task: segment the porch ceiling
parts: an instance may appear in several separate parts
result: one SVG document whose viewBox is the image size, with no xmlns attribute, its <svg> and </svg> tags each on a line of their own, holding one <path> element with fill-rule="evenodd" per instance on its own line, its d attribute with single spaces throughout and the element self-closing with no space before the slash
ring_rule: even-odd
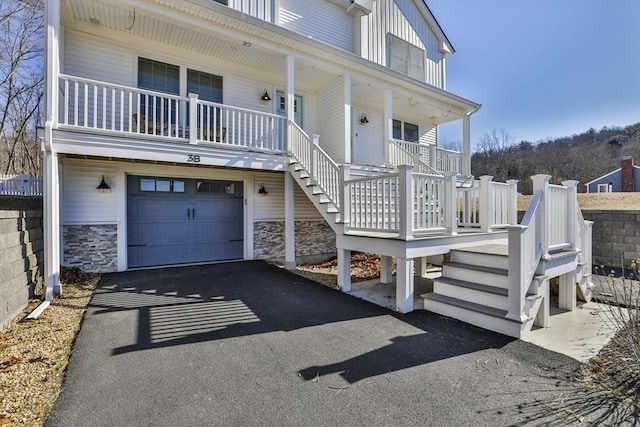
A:
<svg viewBox="0 0 640 427">
<path fill-rule="evenodd" d="M 281 77 L 284 84 L 286 65 L 286 56 L 282 53 L 273 51 L 229 34 L 207 33 L 180 24 L 174 20 L 167 20 L 172 10 L 167 10 L 167 14 L 152 14 L 128 4 L 116 1 L 92 0 L 63 0 L 61 16 L 63 25 L 84 32 L 95 33 L 116 39 L 121 39 L 123 34 L 153 41 L 208 56 L 266 72 Z M 336 74 L 330 73 L 312 61 L 296 59 L 295 78 L 297 83 L 318 88 L 336 78 Z"/>
</svg>

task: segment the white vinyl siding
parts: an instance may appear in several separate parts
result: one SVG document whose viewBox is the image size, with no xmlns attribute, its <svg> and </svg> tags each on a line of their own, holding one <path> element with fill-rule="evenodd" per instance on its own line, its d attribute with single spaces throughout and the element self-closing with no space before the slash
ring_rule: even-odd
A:
<svg viewBox="0 0 640 427">
<path fill-rule="evenodd" d="M 425 133 L 420 136 L 419 142 L 425 144 L 434 144 L 434 146 L 437 142 L 437 129 L 438 128 L 434 127 L 430 129 Z"/>
<path fill-rule="evenodd" d="M 226 5 L 232 8 L 240 11 L 246 14 L 265 20 L 269 22 L 273 22 L 274 10 L 274 0 L 213 0 Z"/>
<path fill-rule="evenodd" d="M 71 31 L 65 31 L 64 60 L 63 73 L 101 81 L 130 86 L 136 86 L 136 79 L 133 73 L 134 63 L 137 59 L 130 50 L 119 48 L 110 43 L 89 35 Z"/>
<path fill-rule="evenodd" d="M 257 194 L 260 187 L 263 183 L 268 194 L 263 197 L 255 197 L 254 208 L 254 220 L 258 221 L 271 220 L 284 220 L 285 216 L 284 205 L 285 207 L 284 190 L 284 173 L 263 173 L 259 172 L 254 174 L 254 193 Z M 294 184 L 294 217 L 297 219 L 321 219 L 322 217 L 313 204 L 295 182 Z"/>
<path fill-rule="evenodd" d="M 361 40 L 360 52 L 362 57 L 382 65 L 388 65 L 387 38 L 389 33 L 409 43 L 426 52 L 424 81 L 440 88 L 444 87 L 443 71 L 444 63 L 444 57 L 441 51 L 441 43 L 429 27 L 420 11 L 412 0 L 380 0 L 373 3 L 372 13 L 360 18 L 360 36 L 355 38 Z"/>
<path fill-rule="evenodd" d="M 312 38 L 340 48 L 349 52 L 353 52 L 353 18 L 346 13 L 346 9 L 325 1 L 315 0 L 280 0 L 279 25 L 283 27 Z"/>
<path fill-rule="evenodd" d="M 116 192 L 124 190 L 117 188 L 115 181 L 116 163 L 95 161 L 91 162 L 70 160 L 66 159 L 63 166 L 61 222 L 64 225 L 113 223 L 117 222 L 117 205 Z M 109 193 L 98 192 L 96 188 L 104 174 L 105 180 L 112 189 Z"/>
<path fill-rule="evenodd" d="M 320 137 L 320 145 L 335 161 L 340 163 L 345 161 L 345 143 L 349 142 L 344 140 L 345 131 L 344 102 L 344 94 L 343 77 L 340 78 L 319 89 L 317 95 L 317 101 L 318 105 L 317 114 L 317 126 Z"/>
</svg>

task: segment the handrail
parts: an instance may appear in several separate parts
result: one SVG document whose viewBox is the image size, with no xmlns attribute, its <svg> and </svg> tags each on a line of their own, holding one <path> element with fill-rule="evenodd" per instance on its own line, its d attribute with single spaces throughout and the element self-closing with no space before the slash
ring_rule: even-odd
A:
<svg viewBox="0 0 640 427">
<path fill-rule="evenodd" d="M 187 101 L 189 99 L 186 97 L 182 97 L 178 95 L 171 94 L 157 91 L 140 88 L 136 88 L 119 84 L 106 82 L 92 79 L 65 74 L 60 73 L 58 77 L 62 80 L 70 80 L 102 86 L 128 91 L 133 90 L 137 92 L 155 96 L 159 96 L 170 99 Z"/>
<path fill-rule="evenodd" d="M 508 269 L 508 312 L 507 317 L 519 321 L 528 320 L 525 312 L 526 294 L 542 256 L 543 252 L 539 227 L 542 216 L 541 202 L 544 194 L 542 190 L 538 190 L 532 199 L 520 225 L 507 225 L 508 233 L 509 256 Z"/>
<path fill-rule="evenodd" d="M 309 174 L 311 179 L 325 194 L 329 200 L 336 208 L 340 209 L 340 195 L 341 179 L 339 166 L 319 145 L 317 135 L 314 135 L 313 142 L 309 137 L 295 122 L 288 120 L 290 134 L 288 150 L 289 154 L 296 158 L 300 164 Z"/>
<path fill-rule="evenodd" d="M 422 173 L 428 173 L 430 172 L 438 175 L 442 175 L 438 171 L 434 169 L 426 162 L 422 158 L 422 149 L 426 148 L 428 154 L 429 147 L 423 147 L 416 143 L 405 141 L 401 141 L 394 139 L 389 139 L 389 145 L 390 149 L 389 151 L 390 163 L 396 167 L 405 164 L 409 164 L 413 166 Z M 416 153 L 413 153 L 402 145 L 412 144 L 416 146 Z M 398 150 L 399 154 L 398 154 L 393 150 Z M 406 162 L 410 160 L 410 164 Z"/>
</svg>

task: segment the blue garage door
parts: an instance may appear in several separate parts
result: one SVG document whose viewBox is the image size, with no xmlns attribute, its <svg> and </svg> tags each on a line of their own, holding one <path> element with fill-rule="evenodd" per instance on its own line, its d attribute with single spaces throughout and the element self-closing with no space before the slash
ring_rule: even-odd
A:
<svg viewBox="0 0 640 427">
<path fill-rule="evenodd" d="M 137 267 L 237 259 L 243 258 L 243 182 L 233 181 L 180 179 L 171 178 L 128 176 L 127 230 L 128 254 L 128 268 Z"/>
</svg>

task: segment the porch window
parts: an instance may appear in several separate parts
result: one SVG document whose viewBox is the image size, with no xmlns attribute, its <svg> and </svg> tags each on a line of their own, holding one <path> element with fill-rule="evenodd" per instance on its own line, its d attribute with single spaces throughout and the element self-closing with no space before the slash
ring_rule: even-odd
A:
<svg viewBox="0 0 640 427">
<path fill-rule="evenodd" d="M 395 139 L 407 141 L 412 142 L 418 142 L 419 138 L 418 127 L 419 126 L 414 124 L 397 120 L 393 120 L 393 138 Z"/>
<path fill-rule="evenodd" d="M 219 103 L 223 103 L 223 77 L 197 70 L 187 69 L 187 93 L 197 93 L 199 96 L 199 100 Z M 205 121 L 210 129 L 206 132 L 212 132 L 211 136 L 217 131 L 213 128 L 220 126 L 221 109 L 213 106 L 204 106 L 198 103 L 198 127 L 202 127 L 201 121 Z M 215 138 L 220 141 L 225 138 L 220 135 Z M 189 116 L 189 111 L 187 111 L 187 120 Z"/>
<path fill-rule="evenodd" d="M 171 64 L 140 57 L 138 59 L 138 87 L 168 94 L 179 95 L 179 67 Z M 140 120 L 147 120 L 147 124 L 154 118 L 159 121 L 160 117 L 166 121 L 170 117 L 173 124 L 176 120 L 176 101 L 163 98 L 151 95 L 140 95 L 139 103 L 141 115 L 148 118 L 141 117 Z"/>
<path fill-rule="evenodd" d="M 597 192 L 600 193 L 608 193 L 612 192 L 612 185 L 610 184 L 598 184 L 597 187 Z"/>
<path fill-rule="evenodd" d="M 416 79 L 424 81 L 425 77 L 425 52 L 424 50 L 401 39 L 393 35 L 389 34 L 387 44 L 389 52 L 388 54 L 389 66 L 393 70 L 398 71 Z"/>
</svg>

